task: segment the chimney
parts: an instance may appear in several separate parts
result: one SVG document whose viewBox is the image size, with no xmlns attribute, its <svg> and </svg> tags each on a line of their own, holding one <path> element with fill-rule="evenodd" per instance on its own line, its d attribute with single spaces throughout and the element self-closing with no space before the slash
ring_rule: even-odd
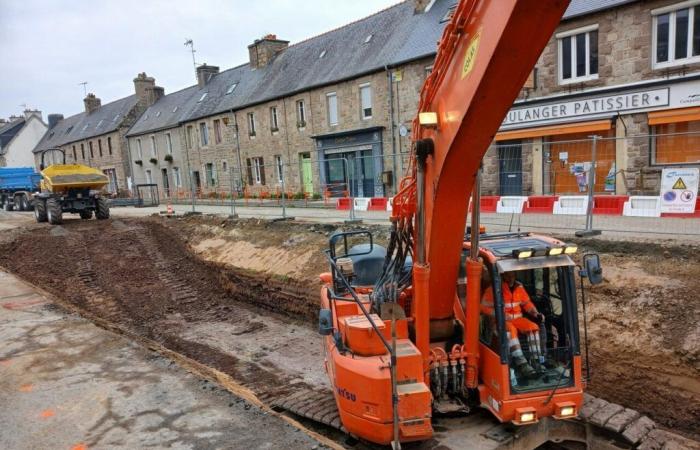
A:
<svg viewBox="0 0 700 450">
<path fill-rule="evenodd" d="M 155 88 L 155 78 L 147 76 L 145 72 L 141 72 L 133 80 L 135 88 L 135 93 L 139 99 L 139 102 L 144 106 L 150 106 L 149 101 L 150 95 L 149 90 Z"/>
<path fill-rule="evenodd" d="M 262 38 L 254 41 L 254 43 L 248 46 L 250 63 L 251 67 L 255 69 L 265 67 L 273 59 L 275 55 L 286 49 L 290 41 L 278 40 L 275 34 L 268 34 Z"/>
<path fill-rule="evenodd" d="M 42 120 L 42 112 L 38 110 L 34 110 L 26 109 L 24 111 L 24 116 L 27 121 L 30 117 L 35 116 L 40 120 Z"/>
<path fill-rule="evenodd" d="M 204 63 L 196 68 L 197 79 L 198 81 L 198 86 L 201 88 L 205 86 L 209 81 L 211 77 L 219 73 L 219 66 L 211 66 Z"/>
<path fill-rule="evenodd" d="M 421 14 L 423 13 L 428 12 L 435 0 L 414 0 L 414 14 Z"/>
<path fill-rule="evenodd" d="M 64 116 L 61 114 L 49 114 L 48 117 L 48 123 L 49 129 L 51 129 L 55 127 L 60 121 L 64 119 Z"/>
<path fill-rule="evenodd" d="M 101 100 L 92 93 L 88 93 L 84 100 L 85 110 L 87 114 L 90 114 L 101 107 Z"/>
<path fill-rule="evenodd" d="M 164 88 L 159 86 L 155 86 L 147 89 L 147 106 L 153 105 L 155 103 L 162 97 L 164 96 Z"/>
</svg>

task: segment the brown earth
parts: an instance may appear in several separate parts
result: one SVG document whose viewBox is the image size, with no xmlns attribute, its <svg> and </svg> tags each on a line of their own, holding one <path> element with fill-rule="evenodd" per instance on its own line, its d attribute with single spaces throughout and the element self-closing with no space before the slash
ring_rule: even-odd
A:
<svg viewBox="0 0 700 450">
<path fill-rule="evenodd" d="M 157 218 L 135 220 L 71 221 L 60 227 L 33 225 L 0 238 L 0 265 L 76 306 L 123 325 L 170 348 L 235 377 L 264 399 L 283 395 L 298 388 L 323 385 L 322 357 L 310 326 L 317 312 L 318 274 L 328 269 L 321 252 L 336 226 L 254 220 L 233 221 L 205 216 L 166 220 Z M 700 415 L 700 347 L 699 324 L 700 257 L 695 249 L 590 241 L 587 248 L 601 252 L 606 281 L 591 290 L 588 307 L 591 374 L 589 388 L 592 394 L 648 414 L 663 426 L 699 440 Z M 370 227 L 378 243 L 386 241 L 386 227 Z M 309 354 L 309 359 L 279 357 L 286 352 Z M 235 336 L 254 336 L 247 345 Z"/>
</svg>

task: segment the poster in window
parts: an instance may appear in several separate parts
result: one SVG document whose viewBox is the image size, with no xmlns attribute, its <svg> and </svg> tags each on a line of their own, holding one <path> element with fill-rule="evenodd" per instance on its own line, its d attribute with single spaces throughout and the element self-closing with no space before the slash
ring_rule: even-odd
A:
<svg viewBox="0 0 700 450">
<path fill-rule="evenodd" d="M 699 185 L 700 169 L 696 168 L 666 168 L 662 170 L 661 189 L 661 212 L 671 214 L 690 214 L 694 212 L 696 207 L 698 189 Z"/>
</svg>

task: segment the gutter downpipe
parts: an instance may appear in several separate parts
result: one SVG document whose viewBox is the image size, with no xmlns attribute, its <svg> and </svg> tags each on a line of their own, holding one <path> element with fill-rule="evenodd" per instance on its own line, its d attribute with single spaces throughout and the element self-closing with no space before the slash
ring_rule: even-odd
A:
<svg viewBox="0 0 700 450">
<path fill-rule="evenodd" d="M 394 108 L 393 89 L 393 78 L 388 66 L 386 64 L 384 67 L 387 75 L 389 107 L 390 117 L 391 140 L 393 172 L 392 177 L 392 186 L 393 194 L 396 194 L 397 188 L 397 166 L 396 143 L 395 136 L 396 126 L 394 118 L 395 114 Z"/>
</svg>

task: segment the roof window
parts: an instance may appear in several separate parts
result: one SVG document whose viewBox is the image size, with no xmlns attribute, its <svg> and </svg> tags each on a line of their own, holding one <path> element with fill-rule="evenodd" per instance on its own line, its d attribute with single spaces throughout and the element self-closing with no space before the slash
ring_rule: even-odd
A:
<svg viewBox="0 0 700 450">
<path fill-rule="evenodd" d="M 440 21 L 440 23 L 443 23 L 449 21 L 453 16 L 457 5 L 456 4 L 452 6 L 451 6 L 445 14 Z"/>
<path fill-rule="evenodd" d="M 87 123 L 82 129 L 83 132 L 86 131 L 90 124 L 91 123 Z"/>
<path fill-rule="evenodd" d="M 233 83 L 228 89 L 226 92 L 226 95 L 231 94 L 235 89 L 236 88 L 238 83 Z"/>
<path fill-rule="evenodd" d="M 119 114 L 115 115 L 115 116 L 113 120 L 115 122 L 117 121 L 120 115 Z"/>
<path fill-rule="evenodd" d="M 54 135 L 54 131 L 51 131 L 48 138 L 50 140 Z"/>
<path fill-rule="evenodd" d="M 155 115 L 156 117 L 160 117 L 161 113 L 161 111 L 157 111 Z"/>
<path fill-rule="evenodd" d="M 96 128 L 99 128 L 102 124 L 104 121 L 104 119 L 101 119 L 96 126 Z"/>
<path fill-rule="evenodd" d="M 71 126 L 66 130 L 65 134 L 67 134 L 71 132 L 73 128 L 73 126 Z"/>
<path fill-rule="evenodd" d="M 326 54 L 326 50 L 322 50 L 319 56 L 319 59 L 324 57 Z"/>
<path fill-rule="evenodd" d="M 372 39 L 373 38 L 373 34 L 369 34 L 365 39 L 364 42 L 365 44 L 369 43 Z"/>
<path fill-rule="evenodd" d="M 198 103 L 201 102 L 207 97 L 208 93 L 204 92 L 198 101 Z"/>
</svg>

